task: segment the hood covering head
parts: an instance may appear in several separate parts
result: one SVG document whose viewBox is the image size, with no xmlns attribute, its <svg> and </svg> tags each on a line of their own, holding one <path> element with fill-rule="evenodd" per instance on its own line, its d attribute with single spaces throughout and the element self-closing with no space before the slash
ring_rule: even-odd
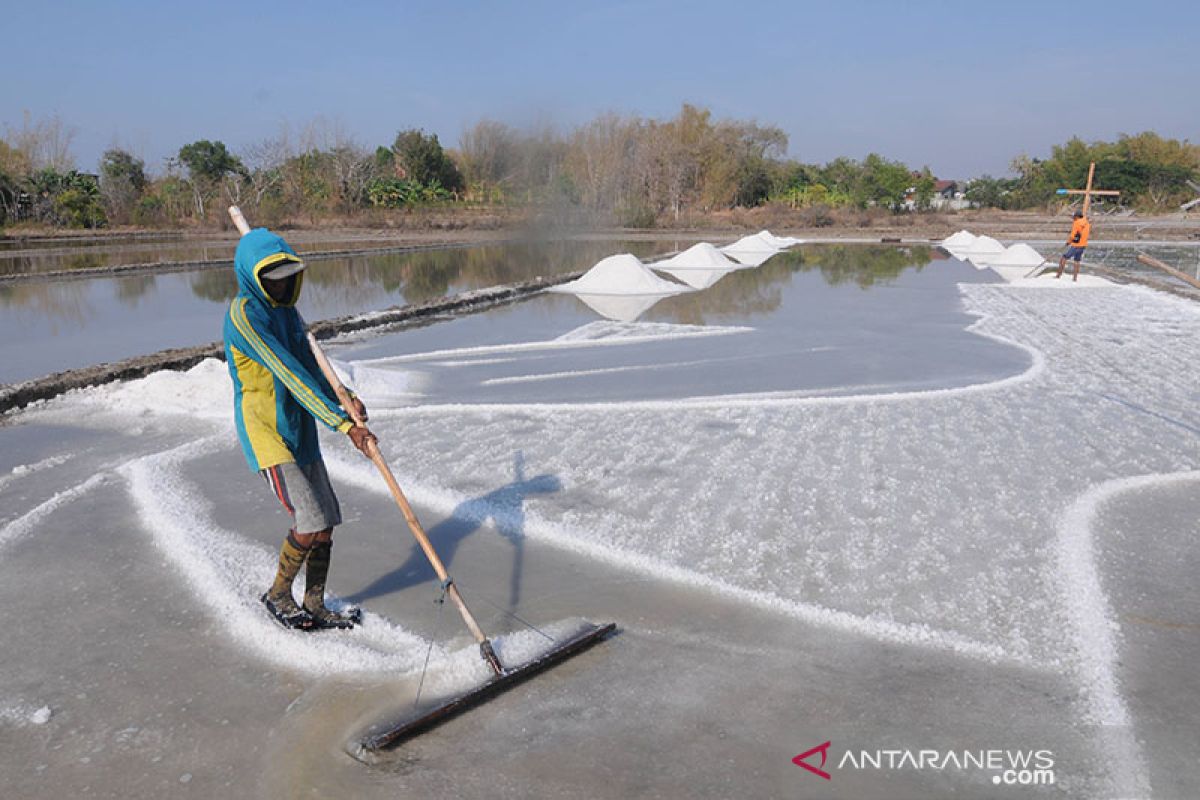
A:
<svg viewBox="0 0 1200 800">
<path fill-rule="evenodd" d="M 304 263 L 296 254 L 283 238 L 265 228 L 257 228 L 242 236 L 236 250 L 234 263 L 236 275 L 241 293 L 257 298 L 273 306 L 292 306 L 298 300 L 303 280 Z M 274 301 L 263 287 L 262 280 L 266 274 L 282 266 L 289 266 L 296 269 L 292 296 L 282 303 Z"/>
</svg>

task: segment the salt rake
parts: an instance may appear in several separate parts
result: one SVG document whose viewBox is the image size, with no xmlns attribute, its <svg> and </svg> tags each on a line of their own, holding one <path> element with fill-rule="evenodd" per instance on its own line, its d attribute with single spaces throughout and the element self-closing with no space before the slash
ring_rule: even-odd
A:
<svg viewBox="0 0 1200 800">
<path fill-rule="evenodd" d="M 617 630 L 615 623 L 597 625 L 590 623 L 547 651 L 518 666 L 507 668 L 502 664 L 491 643 L 470 612 L 380 451 L 376 441 L 368 444 L 369 457 L 379 471 L 406 520 L 410 529 L 438 577 L 444 594 L 450 597 L 479 647 L 480 653 L 493 674 L 483 684 L 440 700 L 430 708 L 423 710 L 413 709 L 409 714 L 376 723 L 347 743 L 346 752 L 363 763 L 372 763 L 379 754 L 473 707 L 590 647 Z M 310 330 L 307 339 L 317 364 L 355 425 L 364 426 L 364 421 L 357 412 L 348 391 Z M 243 236 L 251 230 L 238 206 L 229 206 L 229 215 Z"/>
</svg>

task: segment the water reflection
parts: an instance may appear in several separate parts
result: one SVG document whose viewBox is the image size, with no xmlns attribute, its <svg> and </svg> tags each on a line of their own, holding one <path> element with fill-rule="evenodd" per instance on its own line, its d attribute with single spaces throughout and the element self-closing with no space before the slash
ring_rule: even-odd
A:
<svg viewBox="0 0 1200 800">
<path fill-rule="evenodd" d="M 826 284 L 832 286 L 855 285 L 863 289 L 894 282 L 907 269 L 919 271 L 939 254 L 928 246 L 903 247 L 859 245 L 807 245 L 801 248 L 778 253 L 757 268 L 730 271 L 705 290 L 666 298 L 643 309 L 648 319 L 698 325 L 704 324 L 709 318 L 757 315 L 773 312 L 781 305 L 783 290 L 795 273 L 819 273 Z"/>
<path fill-rule="evenodd" d="M 132 264 L 150 264 L 167 262 L 231 260 L 237 243 L 230 235 L 223 238 L 202 239 L 160 238 L 131 240 L 127 239 L 104 239 L 73 242 L 60 240 L 0 242 L 0 275 L 31 274 Z M 296 245 L 303 251 L 362 250 L 377 247 L 395 246 L 395 242 L 384 239 L 314 239 Z"/>
<path fill-rule="evenodd" d="M 63 370 L 155 352 L 166 348 L 205 344 L 219 339 L 222 310 L 239 289 L 232 268 L 70 281 L 0 284 L 0 382 L 14 382 Z M 310 262 L 300 306 L 304 316 L 313 321 L 426 301 L 453 293 L 544 276 L 584 270 L 603 257 L 625 250 L 647 258 L 674 248 L 670 242 L 584 242 L 564 241 L 445 249 L 403 254 L 366 255 Z"/>
<path fill-rule="evenodd" d="M 667 242 L 581 242 L 563 241 L 452 248 L 417 252 L 356 256 L 310 262 L 305 277 L 304 297 L 320 305 L 347 305 L 390 297 L 394 303 L 424 303 L 456 292 L 482 288 L 586 269 L 621 248 L 648 257 L 670 250 Z M 238 293 L 236 280 L 229 270 L 212 270 L 194 274 L 192 289 L 202 299 L 226 302 Z"/>
<path fill-rule="evenodd" d="M 136 307 L 143 298 L 153 293 L 155 286 L 156 278 L 152 275 L 146 276 L 133 276 L 117 281 L 116 292 L 117 297 L 128 306 Z"/>
</svg>

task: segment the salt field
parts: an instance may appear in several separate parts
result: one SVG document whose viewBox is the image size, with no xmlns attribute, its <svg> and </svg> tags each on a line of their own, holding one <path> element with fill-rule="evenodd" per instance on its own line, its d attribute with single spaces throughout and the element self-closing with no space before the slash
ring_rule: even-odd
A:
<svg viewBox="0 0 1200 800">
<path fill-rule="evenodd" d="M 330 587 L 339 602 L 363 606 L 367 622 L 356 631 L 307 634 L 280 629 L 257 604 L 287 522 L 258 477 L 246 471 L 233 428 L 228 372 L 220 361 L 71 393 L 6 416 L 0 428 L 0 598 L 12 617 L 0 672 L 0 745 L 7 796 L 628 797 L 1185 797 L 1200 781 L 1200 748 L 1184 736 L 1200 707 L 1190 668 L 1198 654 L 1195 538 L 1200 509 L 1195 376 L 1178 366 L 1200 357 L 1200 306 L 1141 286 L 1001 277 L 985 260 L 1031 258 L 1016 244 L 955 240 L 961 260 L 929 247 L 810 245 L 761 233 L 756 240 L 667 263 L 672 243 L 644 247 L 553 293 L 421 327 L 332 340 L 328 353 L 371 410 L 371 427 L 444 560 L 503 654 L 534 652 L 539 638 L 520 619 L 557 635 L 583 620 L 617 622 L 616 637 L 365 768 L 342 750 L 365 719 L 412 704 L 429 654 L 428 689 L 470 683 L 483 667 L 455 615 L 435 604 L 437 584 L 373 468 L 337 434 L 323 434 L 323 450 L 347 520 L 338 530 Z M 1052 763 L 1053 785 L 1000 787 L 998 768 L 889 769 L 845 762 L 847 752 L 1039 752 Z M 361 307 L 376 283 L 323 283 L 314 264 L 310 319 Z M 463 286 L 467 279 L 409 271 L 398 293 L 412 301 L 422 285 Z M 793 760 L 831 741 L 828 782 Z M 198 302 L 178 324 L 192 333 L 220 313 Z M 610 242 L 565 273 L 635 249 Z M 171 305 L 165 278 L 156 278 L 154 305 Z M 596 307 L 594 295 L 647 304 Z M 688 270 L 722 272 L 692 283 Z M 177 295 L 196 291 L 181 274 Z"/>
</svg>

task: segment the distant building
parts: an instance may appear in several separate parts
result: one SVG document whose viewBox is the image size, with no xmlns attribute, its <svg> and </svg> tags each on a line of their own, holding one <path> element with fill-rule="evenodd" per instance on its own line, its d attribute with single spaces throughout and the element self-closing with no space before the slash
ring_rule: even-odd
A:
<svg viewBox="0 0 1200 800">
<path fill-rule="evenodd" d="M 959 210 L 968 208 L 972 205 L 966 198 L 957 181 L 953 180 L 935 179 L 934 194 L 930 201 L 930 207 L 935 210 Z M 905 192 L 904 207 L 908 210 L 916 210 L 916 186 L 914 185 Z M 913 178 L 917 179 L 921 178 L 921 173 L 913 172 Z"/>
</svg>

